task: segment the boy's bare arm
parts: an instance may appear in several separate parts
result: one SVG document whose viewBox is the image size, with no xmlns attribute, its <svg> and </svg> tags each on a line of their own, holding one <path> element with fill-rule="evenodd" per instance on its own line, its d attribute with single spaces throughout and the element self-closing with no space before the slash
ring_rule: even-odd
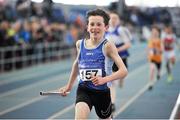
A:
<svg viewBox="0 0 180 120">
<path fill-rule="evenodd" d="M 115 63 L 119 69 L 116 73 L 115 71 L 112 75 L 106 77 L 107 81 L 108 83 L 108 81 L 112 81 L 118 79 L 122 79 L 126 76 L 128 72 L 127 69 L 124 64 L 122 60 L 118 54 L 117 50 L 114 44 L 109 42 L 105 45 L 105 49 L 107 56 L 111 58 Z"/>
</svg>

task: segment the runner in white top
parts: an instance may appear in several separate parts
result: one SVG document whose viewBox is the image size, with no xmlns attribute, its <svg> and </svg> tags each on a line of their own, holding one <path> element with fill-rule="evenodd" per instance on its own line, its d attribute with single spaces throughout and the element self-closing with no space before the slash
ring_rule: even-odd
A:
<svg viewBox="0 0 180 120">
<path fill-rule="evenodd" d="M 171 82 L 173 79 L 172 72 L 172 68 L 175 63 L 175 49 L 176 39 L 176 35 L 173 33 L 172 26 L 168 25 L 170 26 L 166 26 L 164 30 L 164 35 L 163 33 L 162 37 L 164 48 L 164 55 L 166 63 L 166 67 L 168 75 L 167 82 Z"/>
<path fill-rule="evenodd" d="M 126 67 L 128 67 L 127 59 L 129 55 L 128 50 L 129 49 L 131 45 L 131 41 L 129 41 L 133 38 L 132 37 L 128 29 L 127 28 L 120 25 L 120 19 L 117 13 L 113 12 L 110 13 L 110 17 L 109 26 L 110 24 L 108 31 L 106 33 L 106 39 L 107 37 L 108 41 L 110 41 L 115 44 L 119 55 L 122 59 Z M 115 110 L 115 104 L 114 106 L 116 95 L 116 90 L 115 92 L 116 83 L 120 83 L 119 84 L 121 88 L 123 85 L 123 79 L 116 81 L 113 82 L 111 88 L 110 86 L 111 90 L 111 95 L 112 103 L 113 105 L 112 104 L 113 113 Z M 112 67 L 114 73 L 115 72 L 119 69 L 118 68 L 115 63 L 114 63 Z"/>
</svg>

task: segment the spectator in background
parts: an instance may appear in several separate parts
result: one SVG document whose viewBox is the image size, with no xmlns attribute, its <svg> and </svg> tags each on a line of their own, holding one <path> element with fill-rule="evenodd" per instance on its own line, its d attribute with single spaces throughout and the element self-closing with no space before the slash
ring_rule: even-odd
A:
<svg viewBox="0 0 180 120">
<path fill-rule="evenodd" d="M 41 18 L 43 17 L 43 13 L 42 4 L 36 4 L 35 2 L 31 2 L 30 11 L 30 16 L 35 16 Z"/>
<path fill-rule="evenodd" d="M 10 26 L 10 23 L 9 22 L 4 20 L 4 22 L 3 20 L 0 24 L 0 47 L 3 47 L 8 46 L 7 42 L 8 44 L 7 40 L 7 36 L 8 30 Z"/>
<path fill-rule="evenodd" d="M 70 47 L 74 46 L 76 41 L 78 38 L 78 30 L 74 24 L 70 24 L 68 27 L 68 29 L 66 33 L 66 37 L 65 40 L 66 44 Z"/>
<path fill-rule="evenodd" d="M 15 5 L 17 13 L 18 17 L 18 18 L 23 19 L 24 19 L 30 16 L 30 12 L 31 0 L 17 0 L 16 3 L 16 7 Z"/>
<path fill-rule="evenodd" d="M 11 28 L 11 26 L 9 22 L 7 21 L 2 21 L 0 24 L 0 46 L 1 48 L 5 47 L 12 46 L 16 43 L 15 42 L 13 38 L 13 37 L 14 33 L 12 33 L 13 35 L 11 36 L 8 35 L 9 28 Z M 11 59 L 13 54 L 12 55 L 12 51 L 9 50 L 7 51 L 7 50 L 3 52 L 5 53 L 1 53 L 1 50 L 0 52 L 0 59 L 4 59 L 5 62 L 7 59 Z M 4 70 L 8 70 L 12 69 L 12 63 L 5 63 L 4 66 Z"/>
<path fill-rule="evenodd" d="M 24 42 L 26 46 L 27 45 L 31 42 L 32 37 L 30 28 L 30 24 L 29 21 L 25 20 L 24 20 L 22 24 L 22 28 L 20 34 L 20 40 L 21 38 Z"/>
<path fill-rule="evenodd" d="M 43 4 L 42 8 L 44 16 L 45 17 L 49 19 L 52 17 L 53 1 L 51 0 L 43 0 Z"/>
<path fill-rule="evenodd" d="M 25 48 L 24 51 L 26 52 L 27 56 L 29 56 L 33 54 L 33 49 L 31 44 L 32 42 L 32 36 L 30 26 L 30 22 L 28 20 L 24 20 L 23 24 L 22 22 L 22 27 L 23 27 L 20 33 L 20 39 L 22 39 L 24 44 L 23 43 L 23 48 Z M 27 62 L 27 65 L 30 65 L 32 62 L 33 61 L 29 59 L 26 61 L 24 62 Z"/>
<path fill-rule="evenodd" d="M 168 10 L 166 9 L 162 9 L 159 13 L 159 17 L 161 22 L 166 25 L 169 24 L 173 23 L 172 22 L 172 19 L 170 14 Z"/>
</svg>

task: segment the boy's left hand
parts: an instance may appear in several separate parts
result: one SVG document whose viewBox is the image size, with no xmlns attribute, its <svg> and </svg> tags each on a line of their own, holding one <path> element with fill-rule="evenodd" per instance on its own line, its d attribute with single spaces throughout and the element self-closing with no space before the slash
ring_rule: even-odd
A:
<svg viewBox="0 0 180 120">
<path fill-rule="evenodd" d="M 105 83 L 103 79 L 103 77 L 99 76 L 91 76 L 91 80 L 95 86 L 102 85 Z"/>
</svg>

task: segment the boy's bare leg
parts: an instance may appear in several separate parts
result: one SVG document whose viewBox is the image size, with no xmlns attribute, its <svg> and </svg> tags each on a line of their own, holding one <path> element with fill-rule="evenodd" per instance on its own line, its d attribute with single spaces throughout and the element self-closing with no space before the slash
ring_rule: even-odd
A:
<svg viewBox="0 0 180 120">
<path fill-rule="evenodd" d="M 88 116 L 90 112 L 89 106 L 84 102 L 80 102 L 76 104 L 75 109 L 75 118 L 76 120 L 83 119 L 88 119 Z"/>
</svg>

